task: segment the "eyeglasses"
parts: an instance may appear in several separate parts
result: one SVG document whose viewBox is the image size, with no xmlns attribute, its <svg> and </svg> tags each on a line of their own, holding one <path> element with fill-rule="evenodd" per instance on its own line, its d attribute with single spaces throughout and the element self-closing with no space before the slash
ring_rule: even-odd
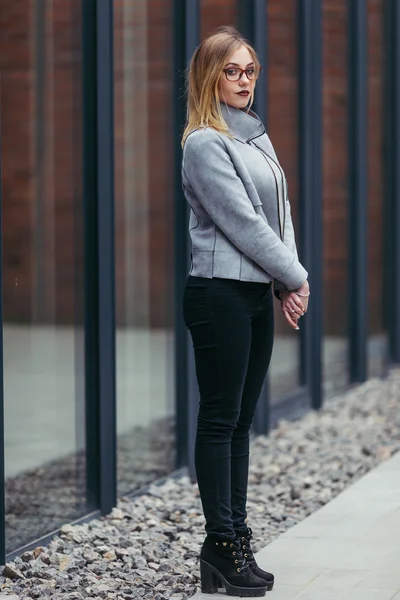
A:
<svg viewBox="0 0 400 600">
<path fill-rule="evenodd" d="M 231 67 L 223 69 L 225 76 L 228 81 L 235 82 L 239 81 L 244 73 L 246 73 L 247 78 L 250 80 L 258 79 L 261 72 L 262 68 L 261 66 L 257 67 L 250 67 L 246 69 L 241 69 L 238 67 Z"/>
</svg>

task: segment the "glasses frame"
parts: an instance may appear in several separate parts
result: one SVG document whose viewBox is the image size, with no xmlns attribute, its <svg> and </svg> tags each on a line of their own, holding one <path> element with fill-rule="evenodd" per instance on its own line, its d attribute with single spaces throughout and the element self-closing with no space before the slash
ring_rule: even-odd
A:
<svg viewBox="0 0 400 600">
<path fill-rule="evenodd" d="M 257 75 L 255 74 L 254 78 L 249 78 L 247 74 L 247 70 L 252 69 L 257 69 L 256 67 L 248 67 L 248 69 L 242 69 L 238 67 L 228 67 L 223 69 L 223 71 L 228 82 L 236 82 L 240 81 L 244 73 L 246 73 L 246 75 L 249 81 L 253 81 L 258 79 L 260 75 L 262 70 L 261 64 L 258 68 L 258 70 Z M 232 80 L 233 79 L 228 79 L 227 72 L 228 71 L 234 69 L 235 69 L 241 72 L 238 79 Z"/>
</svg>

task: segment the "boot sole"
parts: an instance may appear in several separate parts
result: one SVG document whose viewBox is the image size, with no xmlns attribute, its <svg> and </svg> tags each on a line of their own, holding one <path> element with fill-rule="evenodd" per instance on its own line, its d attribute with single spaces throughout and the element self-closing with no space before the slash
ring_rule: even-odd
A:
<svg viewBox="0 0 400 600">
<path fill-rule="evenodd" d="M 241 587 L 230 584 L 218 570 L 204 560 L 200 560 L 201 584 L 201 592 L 210 594 L 218 592 L 218 584 L 221 583 L 221 587 L 225 587 L 226 595 L 232 596 L 249 597 L 261 597 L 265 595 L 267 590 L 267 585 L 260 587 Z"/>
</svg>

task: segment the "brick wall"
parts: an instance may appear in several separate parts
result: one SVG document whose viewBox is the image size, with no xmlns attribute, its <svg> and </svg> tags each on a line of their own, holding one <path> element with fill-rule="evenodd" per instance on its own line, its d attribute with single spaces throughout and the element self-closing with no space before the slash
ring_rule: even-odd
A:
<svg viewBox="0 0 400 600">
<path fill-rule="evenodd" d="M 12 3 L 0 0 L 0 45 L 3 182 L 3 244 L 4 312 L 5 320 L 27 322 L 78 322 L 82 320 L 82 265 L 83 255 L 82 210 L 81 57 L 79 30 L 79 13 L 77 4 L 60 0 L 57 4 L 22 0 Z"/>
<path fill-rule="evenodd" d="M 33 99 L 34 91 L 32 55 L 30 39 L 31 2 L 27 0 L 17 3 L 11 3 L 6 0 L 0 0 L 0 47 L 1 99 L 2 156 L 3 250 L 3 296 L 5 317 L 18 318 L 30 321 L 31 317 L 32 276 L 31 253 L 33 235 L 32 210 L 31 206 L 34 182 L 34 167 L 32 147 L 33 127 Z"/>
<path fill-rule="evenodd" d="M 237 26 L 237 20 L 238 16 L 237 11 L 237 4 L 236 0 L 220 0 L 216 3 L 215 0 L 201 0 L 200 5 L 201 22 L 200 33 L 201 37 L 203 37 L 212 30 L 217 27 L 223 25 L 232 25 Z"/>
<path fill-rule="evenodd" d="M 334 334 L 347 334 L 348 328 L 347 300 L 348 278 L 348 264 L 349 250 L 347 237 L 349 188 L 348 183 L 348 92 L 348 50 L 346 34 L 348 25 L 347 18 L 347 0 L 332 0 L 324 2 L 323 19 L 323 137 L 323 167 L 324 209 L 323 213 L 324 233 L 323 259 L 324 265 L 324 321 L 325 331 Z"/>
<path fill-rule="evenodd" d="M 4 310 L 6 320 L 71 323 L 82 319 L 83 245 L 82 220 L 82 133 L 80 15 L 77 4 L 70 0 L 43 3 L 36 0 L 0 1 L 0 43 L 3 188 Z M 133 3 L 114 0 L 115 22 L 116 250 L 117 312 L 118 324 L 133 323 L 145 326 L 161 326 L 172 323 L 173 224 L 172 121 L 173 94 L 172 79 L 172 0 L 138 0 Z M 324 247 L 325 330 L 332 335 L 347 333 L 346 305 L 348 256 L 347 231 L 348 222 L 347 89 L 346 0 L 325 0 L 323 13 Z M 269 32 L 268 41 L 268 130 L 288 177 L 294 219 L 298 230 L 297 98 L 298 90 L 296 0 L 269 0 L 268 5 Z M 382 269 L 382 69 L 382 0 L 368 0 L 368 26 L 370 46 L 369 91 L 369 252 L 371 331 L 382 329 L 381 275 Z M 217 25 L 237 22 L 236 0 L 202 0 L 202 35 Z M 37 24 L 40 17 L 45 33 L 38 45 Z"/>
</svg>

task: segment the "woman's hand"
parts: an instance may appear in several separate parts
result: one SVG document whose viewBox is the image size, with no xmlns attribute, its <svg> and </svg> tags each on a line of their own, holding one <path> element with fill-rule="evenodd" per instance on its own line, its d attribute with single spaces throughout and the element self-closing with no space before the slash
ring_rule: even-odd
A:
<svg viewBox="0 0 400 600">
<path fill-rule="evenodd" d="M 298 319 L 306 313 L 308 306 L 308 299 L 309 289 L 308 282 L 305 282 L 298 290 L 289 292 L 287 291 L 280 292 L 281 304 L 281 309 L 287 323 L 293 328 L 297 330 L 299 329 L 298 324 Z M 302 295 L 300 296 L 296 293 L 297 292 Z"/>
<path fill-rule="evenodd" d="M 303 304 L 299 296 L 294 292 L 282 291 L 284 292 L 280 292 L 281 302 L 281 309 L 287 323 L 294 329 L 298 329 L 298 319 L 305 313 L 304 309 Z"/>
</svg>

